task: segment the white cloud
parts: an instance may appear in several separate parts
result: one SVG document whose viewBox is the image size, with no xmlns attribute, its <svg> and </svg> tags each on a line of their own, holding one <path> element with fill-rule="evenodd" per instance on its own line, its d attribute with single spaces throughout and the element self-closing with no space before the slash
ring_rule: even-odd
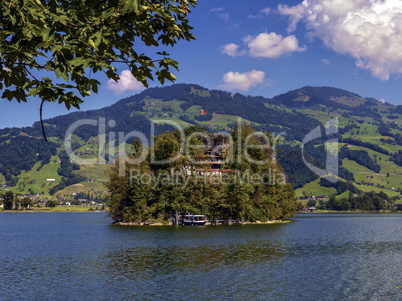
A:
<svg viewBox="0 0 402 301">
<path fill-rule="evenodd" d="M 210 9 L 210 12 L 214 12 L 213 13 L 217 12 L 221 12 L 226 10 L 226 8 L 225 7 L 221 7 L 219 8 L 214 8 Z"/>
<path fill-rule="evenodd" d="M 239 56 L 248 55 L 252 57 L 273 58 L 277 58 L 284 55 L 294 52 L 301 52 L 306 50 L 306 47 L 300 47 L 297 38 L 293 35 L 285 37 L 281 35 L 272 32 L 270 33 L 261 33 L 256 36 L 247 36 L 243 38 L 243 42 L 247 45 L 247 50 L 239 50 L 240 46 L 233 43 L 227 44 L 222 47 L 222 53 L 234 57 Z"/>
<path fill-rule="evenodd" d="M 327 59 L 324 58 L 320 60 L 321 64 L 324 66 L 326 66 L 331 65 L 331 61 Z"/>
<path fill-rule="evenodd" d="M 261 10 L 260 10 L 257 15 L 250 15 L 246 17 L 252 19 L 257 19 L 262 18 L 268 16 L 271 12 L 271 8 L 265 8 Z"/>
<path fill-rule="evenodd" d="M 288 27 L 288 32 L 293 32 L 296 28 L 298 22 L 303 18 L 305 10 L 303 4 L 302 6 L 301 4 L 296 6 L 290 7 L 286 5 L 278 5 L 278 9 L 279 13 L 283 15 L 287 15 L 291 16 L 291 21 Z"/>
<path fill-rule="evenodd" d="M 223 21 L 228 22 L 230 17 L 229 18 L 229 13 L 221 13 L 223 14 L 219 14 L 218 17 L 223 20 Z"/>
<path fill-rule="evenodd" d="M 130 70 L 123 70 L 120 75 L 120 79 L 116 82 L 112 79 L 109 79 L 107 83 L 107 88 L 115 92 L 115 94 L 121 94 L 127 91 L 136 91 L 145 89 L 145 86 L 140 82 L 131 74 Z"/>
<path fill-rule="evenodd" d="M 222 48 L 222 53 L 233 57 L 242 56 L 246 54 L 246 51 L 242 50 L 243 51 L 239 51 L 240 46 L 236 44 L 232 43 L 225 45 Z"/>
<path fill-rule="evenodd" d="M 229 72 L 225 74 L 222 79 L 222 83 L 219 87 L 228 90 L 233 90 L 248 91 L 252 87 L 263 84 L 269 82 L 269 80 L 265 79 L 265 72 L 261 71 L 253 70 L 252 71 L 243 73 L 235 72 Z"/>
<path fill-rule="evenodd" d="M 289 53 L 294 52 L 298 52 L 307 50 L 303 47 L 299 47 L 297 38 L 293 35 L 285 37 L 281 35 L 272 32 L 270 33 L 260 33 L 257 37 L 248 36 L 244 38 L 244 41 L 247 45 L 249 49 L 249 55 L 253 57 L 276 58 Z"/>
<path fill-rule="evenodd" d="M 278 9 L 279 13 L 290 17 L 289 31 L 293 31 L 299 22 L 304 21 L 311 37 L 317 37 L 323 41 L 326 46 L 341 54 L 347 54 L 355 58 L 357 66 L 370 71 L 372 75 L 383 80 L 388 80 L 391 74 L 402 73 L 402 52 L 400 51 L 402 43 L 402 1 L 397 0 L 305 0 L 301 4 L 291 7 L 280 5 Z"/>
<path fill-rule="evenodd" d="M 226 22 L 228 22 L 230 17 L 229 15 L 230 14 L 226 12 L 226 8 L 225 7 L 222 7 L 218 8 L 212 8 L 210 11 L 210 13 L 216 14 L 218 17 Z"/>
</svg>

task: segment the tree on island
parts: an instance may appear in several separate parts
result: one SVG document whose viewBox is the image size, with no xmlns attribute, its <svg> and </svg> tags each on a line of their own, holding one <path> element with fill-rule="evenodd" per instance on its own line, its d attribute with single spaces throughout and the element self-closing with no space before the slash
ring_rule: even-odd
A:
<svg viewBox="0 0 402 301">
<path fill-rule="evenodd" d="M 281 168 L 273 159 L 272 149 L 263 147 L 267 143 L 262 140 L 250 126 L 239 125 L 229 136 L 213 134 L 190 127 L 184 132 L 184 140 L 179 131 L 157 135 L 154 144 L 149 148 L 134 141 L 135 154 L 127 162 L 117 162 L 112 168 L 109 181 L 106 185 L 110 192 L 109 213 L 114 222 L 119 223 L 154 221 L 167 222 L 176 210 L 181 213 L 205 214 L 209 220 L 232 219 L 255 222 L 282 219 L 292 216 L 298 211 L 299 207 L 295 199 L 293 188 L 286 182 Z M 222 158 L 222 165 L 219 170 L 212 168 L 216 157 Z M 247 152 L 239 151 L 238 146 L 244 149 L 246 144 L 250 147 Z M 242 154 L 237 158 L 231 158 L 231 154 Z M 147 154 L 145 160 L 139 160 L 143 154 Z M 213 141 L 208 146 L 205 141 Z"/>
<path fill-rule="evenodd" d="M 29 96 L 37 96 L 42 100 L 41 111 L 44 101 L 62 103 L 69 109 L 71 106 L 78 108 L 83 101 L 81 98 L 88 96 L 93 92 L 97 93 L 100 82 L 92 76 L 99 71 L 110 79 L 119 80 L 119 69 L 115 66 L 122 66 L 130 71 L 135 78 L 147 87 L 148 81 L 156 79 L 163 84 L 166 80 L 173 81 L 177 78 L 171 73 L 171 69 L 178 69 L 178 62 L 172 59 L 169 54 L 156 48 L 153 54 L 140 53 L 143 46 L 149 47 L 172 46 L 182 39 L 189 41 L 194 39 L 188 18 L 191 8 L 196 6 L 197 0 L 79 0 L 10 0 L 1 2 L 0 33 L 0 89 L 3 90 L 2 98 L 26 102 Z"/>
</svg>

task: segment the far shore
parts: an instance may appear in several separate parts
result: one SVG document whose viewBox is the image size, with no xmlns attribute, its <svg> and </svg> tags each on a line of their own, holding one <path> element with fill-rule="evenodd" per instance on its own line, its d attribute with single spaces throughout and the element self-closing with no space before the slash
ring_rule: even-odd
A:
<svg viewBox="0 0 402 301">
<path fill-rule="evenodd" d="M 395 214 L 402 213 L 402 211 L 383 210 L 379 211 L 365 211 L 361 210 L 347 211 L 325 210 L 316 210 L 312 212 L 307 212 L 301 211 L 297 214 L 335 214 L 333 213 L 340 214 Z"/>
<path fill-rule="evenodd" d="M 103 212 L 107 212 L 107 210 L 96 210 L 92 208 L 83 208 L 79 207 L 71 208 L 56 208 L 58 207 L 50 209 L 51 208 L 39 208 L 31 209 L 25 210 L 27 209 L 19 210 L 0 210 L 0 213 L 22 213 L 49 212 L 58 212 L 75 213 L 79 213 L 92 212 L 96 213 Z"/>
</svg>

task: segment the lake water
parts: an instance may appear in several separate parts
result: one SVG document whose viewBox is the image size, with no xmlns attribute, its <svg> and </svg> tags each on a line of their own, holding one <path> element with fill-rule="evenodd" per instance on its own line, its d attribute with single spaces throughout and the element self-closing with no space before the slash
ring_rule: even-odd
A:
<svg viewBox="0 0 402 301">
<path fill-rule="evenodd" d="M 296 216 L 292 223 L 268 225 L 186 227 L 128 227 L 112 225 L 104 213 L 0 213 L 0 300 L 402 300 L 402 280 L 402 215 L 386 214 L 305 214 Z"/>
</svg>

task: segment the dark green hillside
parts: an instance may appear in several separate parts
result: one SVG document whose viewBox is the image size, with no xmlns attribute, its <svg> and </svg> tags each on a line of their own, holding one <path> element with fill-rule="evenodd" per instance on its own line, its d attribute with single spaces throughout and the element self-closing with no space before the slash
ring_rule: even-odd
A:
<svg viewBox="0 0 402 301">
<path fill-rule="evenodd" d="M 141 93 L 129 98 L 127 98 L 117 104 L 123 103 L 133 110 L 147 112 L 151 112 L 147 106 L 149 102 L 160 101 L 160 107 L 152 108 L 154 113 L 158 111 L 157 117 L 162 118 L 167 113 L 175 116 L 176 118 L 192 124 L 202 124 L 203 121 L 213 123 L 213 114 L 236 116 L 249 120 L 256 124 L 255 128 L 272 132 L 281 132 L 285 130 L 288 134 L 288 140 L 292 139 L 301 140 L 310 130 L 319 125 L 317 121 L 297 112 L 291 112 L 277 108 L 267 98 L 247 96 L 215 90 L 210 91 L 197 85 L 191 85 L 179 84 L 163 88 L 151 88 Z M 194 107 L 198 107 L 206 110 L 207 116 L 203 116 L 190 114 L 187 112 Z M 174 101 L 180 105 L 174 109 L 168 104 Z M 232 129 L 236 125 L 229 125 Z M 303 123 L 303 127 L 299 126 Z"/>
<path fill-rule="evenodd" d="M 326 112 L 333 115 L 340 115 L 349 118 L 355 116 L 366 117 L 370 117 L 375 120 L 380 121 L 382 117 L 376 108 L 380 103 L 374 99 L 370 98 L 366 99 L 354 93 L 347 91 L 331 87 L 312 87 L 308 86 L 282 94 L 273 98 L 273 101 L 278 102 L 287 107 L 299 109 L 311 109 Z"/>
<path fill-rule="evenodd" d="M 116 132 L 122 132 L 127 133 L 134 130 L 140 131 L 150 137 L 151 129 L 151 122 L 145 117 L 139 114 L 132 116 L 131 107 L 129 111 L 128 106 L 123 100 L 113 105 L 103 109 L 84 112 L 76 112 L 46 120 L 45 123 L 46 124 L 45 128 L 47 136 L 52 137 L 56 137 L 60 139 L 64 139 L 67 129 L 75 122 L 81 120 L 93 120 L 99 122 L 99 118 L 105 118 L 106 133 L 111 131 Z M 86 141 L 90 138 L 98 136 L 99 129 L 99 125 L 82 125 L 75 130 L 74 134 Z M 33 127 L 22 129 L 28 134 L 34 136 L 40 136 L 41 134 L 40 123 L 35 123 Z M 161 125 L 155 125 L 156 133 L 161 133 L 168 130 L 172 130 L 172 127 Z M 110 120 L 114 120 L 116 122 L 114 127 L 107 126 Z"/>
<path fill-rule="evenodd" d="M 325 144 L 328 139 L 336 139 L 339 143 L 339 178 L 367 193 L 371 190 L 386 193 L 392 197 L 397 196 L 402 188 L 402 111 L 401 106 L 394 106 L 347 91 L 331 87 L 305 87 L 276 96 L 271 99 L 255 96 L 248 96 L 216 90 L 209 90 L 198 85 L 178 84 L 160 88 L 151 88 L 129 97 L 120 100 L 108 107 L 98 110 L 83 112 L 77 112 L 45 120 L 46 133 L 51 142 L 46 143 L 43 139 L 39 122 L 30 127 L 0 129 L 0 186 L 7 185 L 12 187 L 3 188 L 14 190 L 19 193 L 41 190 L 44 194 L 67 195 L 72 192 L 89 193 L 104 191 L 105 175 L 108 169 L 107 165 L 88 163 L 99 156 L 99 121 L 105 120 L 106 143 L 104 156 L 106 160 L 118 154 L 117 142 L 108 134 L 127 133 L 138 130 L 149 139 L 151 134 L 151 122 L 157 120 L 155 135 L 175 129 L 168 122 L 173 122 L 184 128 L 194 125 L 203 126 L 210 132 L 231 132 L 239 122 L 249 125 L 259 131 L 265 131 L 282 136 L 278 150 L 278 159 L 286 174 L 286 179 L 295 186 L 297 195 L 308 194 L 329 194 L 336 193 L 335 188 L 322 186 L 319 177 L 307 167 L 302 156 L 311 164 L 323 170 L 327 159 Z M 77 169 L 67 173 L 60 171 L 60 153 L 63 149 L 66 132 L 71 125 L 80 120 L 91 120 L 97 124 L 78 126 L 73 133 L 73 150 L 82 160 Z M 328 137 L 324 135 L 324 123 L 336 117 L 339 122 L 338 134 L 334 134 Z M 305 136 L 320 125 L 322 136 L 302 146 Z M 33 183 L 42 169 L 47 173 L 44 179 L 51 178 L 57 179 L 56 183 Z M 201 115 L 201 109 L 205 111 L 205 115 Z"/>
<path fill-rule="evenodd" d="M 24 135 L 20 135 L 13 137 L 7 137 L 9 139 L 0 143 L 0 172 L 4 177 L 8 186 L 15 186 L 18 180 L 17 176 L 24 170 L 29 170 L 34 166 L 36 162 L 40 161 L 41 165 L 39 169 L 50 162 L 51 157 L 56 154 L 56 144 L 52 142 L 47 143 L 42 139 L 31 137 Z"/>
</svg>

